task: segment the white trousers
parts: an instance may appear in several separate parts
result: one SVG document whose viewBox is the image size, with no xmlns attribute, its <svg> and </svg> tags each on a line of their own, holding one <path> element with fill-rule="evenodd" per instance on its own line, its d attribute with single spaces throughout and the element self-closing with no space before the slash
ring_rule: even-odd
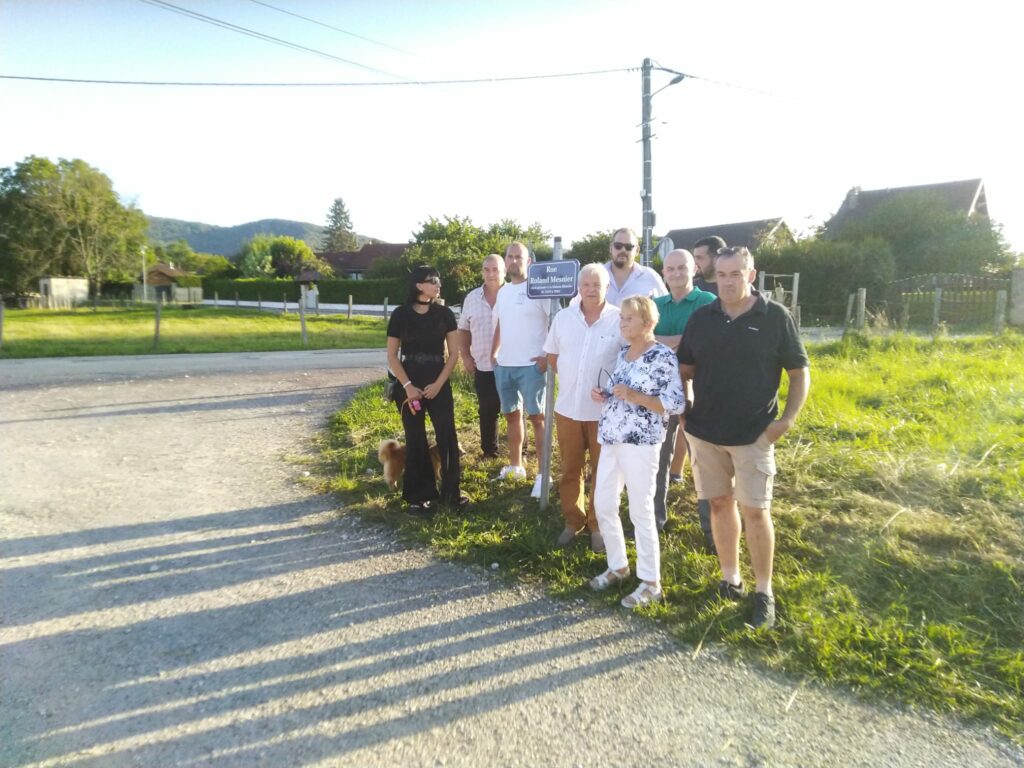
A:
<svg viewBox="0 0 1024 768">
<path fill-rule="evenodd" d="M 660 549 L 654 511 L 654 500 L 661 445 L 614 444 L 602 446 L 598 464 L 594 496 L 595 512 L 605 545 L 609 569 L 620 570 L 628 565 L 625 540 L 619 512 L 619 503 L 623 487 L 627 490 L 630 518 L 634 526 L 637 557 L 636 575 L 642 580 L 660 584 Z"/>
</svg>

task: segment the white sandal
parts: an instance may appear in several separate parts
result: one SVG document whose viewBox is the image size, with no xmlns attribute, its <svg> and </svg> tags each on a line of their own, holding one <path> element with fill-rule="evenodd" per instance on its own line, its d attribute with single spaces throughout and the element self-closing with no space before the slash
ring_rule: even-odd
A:
<svg viewBox="0 0 1024 768">
<path fill-rule="evenodd" d="M 625 573 L 619 573 L 611 568 L 589 581 L 589 587 L 595 591 L 602 591 L 615 584 L 622 582 L 630 576 L 630 571 L 627 566 Z"/>
<path fill-rule="evenodd" d="M 621 606 L 633 609 L 647 605 L 654 602 L 661 602 L 663 599 L 663 593 L 660 586 L 654 586 L 642 581 L 635 591 L 621 600 Z"/>
</svg>

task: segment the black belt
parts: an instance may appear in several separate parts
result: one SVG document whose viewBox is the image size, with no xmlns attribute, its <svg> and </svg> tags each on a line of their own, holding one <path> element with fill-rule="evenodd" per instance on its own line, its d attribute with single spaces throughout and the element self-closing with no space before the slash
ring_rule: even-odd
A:
<svg viewBox="0 0 1024 768">
<path fill-rule="evenodd" d="M 402 355 L 401 360 L 402 362 L 411 361 L 418 363 L 422 363 L 435 362 L 444 363 L 445 359 L 443 355 L 439 355 L 423 353 L 412 353 L 414 354 Z"/>
</svg>

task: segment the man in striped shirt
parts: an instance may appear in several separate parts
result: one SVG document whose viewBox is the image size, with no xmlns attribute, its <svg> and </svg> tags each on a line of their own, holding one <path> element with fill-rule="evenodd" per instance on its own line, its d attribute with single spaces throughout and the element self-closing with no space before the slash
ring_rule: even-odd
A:
<svg viewBox="0 0 1024 768">
<path fill-rule="evenodd" d="M 485 458 L 495 458 L 498 454 L 498 420 L 500 413 L 500 402 L 496 387 L 492 358 L 494 323 L 493 309 L 498 292 L 505 282 L 505 263 L 499 254 L 491 254 L 484 259 L 482 266 L 483 284 L 467 294 L 464 300 L 458 324 L 462 359 L 465 369 L 474 376 L 474 385 L 478 400 L 479 427 L 482 453 Z"/>
</svg>

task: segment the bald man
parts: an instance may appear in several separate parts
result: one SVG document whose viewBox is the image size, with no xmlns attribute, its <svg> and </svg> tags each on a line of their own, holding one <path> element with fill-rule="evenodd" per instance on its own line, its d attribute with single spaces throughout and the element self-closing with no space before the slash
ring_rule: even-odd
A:
<svg viewBox="0 0 1024 768">
<path fill-rule="evenodd" d="M 669 293 L 654 299 L 659 312 L 659 321 L 654 331 L 657 340 L 674 350 L 676 350 L 689 319 L 695 310 L 714 301 L 715 295 L 697 288 L 692 285 L 696 270 L 693 255 L 686 249 L 677 249 L 668 253 L 663 264 L 663 276 Z M 682 416 L 670 416 L 666 437 L 661 450 L 655 497 L 655 519 L 659 531 L 663 531 L 667 521 L 667 493 L 669 482 L 669 471 L 676 448 L 676 441 L 680 420 L 686 417 L 685 411 Z M 700 516 L 706 539 L 713 549 L 710 527 L 710 509 L 707 522 Z M 692 401 L 692 392 L 687 389 L 687 408 Z"/>
</svg>

